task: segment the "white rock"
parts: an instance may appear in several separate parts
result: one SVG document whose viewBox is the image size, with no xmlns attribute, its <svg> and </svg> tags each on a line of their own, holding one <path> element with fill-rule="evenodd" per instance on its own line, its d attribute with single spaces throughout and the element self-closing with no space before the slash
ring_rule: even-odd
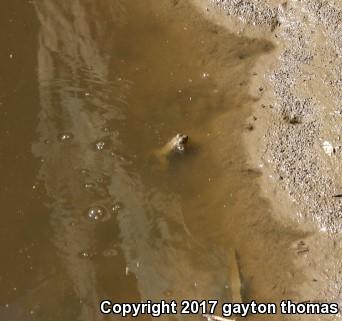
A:
<svg viewBox="0 0 342 321">
<path fill-rule="evenodd" d="M 331 143 L 327 141 L 324 141 L 323 144 L 323 148 L 326 154 L 330 156 L 330 157 L 334 154 L 335 150 L 335 149 Z"/>
</svg>

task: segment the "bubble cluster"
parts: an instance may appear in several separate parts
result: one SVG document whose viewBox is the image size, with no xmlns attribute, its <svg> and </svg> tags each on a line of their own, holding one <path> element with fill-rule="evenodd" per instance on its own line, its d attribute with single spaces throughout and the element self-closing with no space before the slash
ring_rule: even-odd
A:
<svg viewBox="0 0 342 321">
<path fill-rule="evenodd" d="M 99 150 L 103 150 L 105 146 L 105 142 L 104 141 L 100 141 L 96 143 L 96 149 Z"/>
<path fill-rule="evenodd" d="M 96 221 L 104 218 L 106 214 L 106 210 L 103 208 L 99 206 L 95 206 L 88 209 L 87 214 L 88 218 Z"/>
<path fill-rule="evenodd" d="M 112 208 L 112 212 L 115 214 L 116 214 L 123 208 L 123 204 L 121 202 L 117 202 L 113 204 Z"/>
</svg>

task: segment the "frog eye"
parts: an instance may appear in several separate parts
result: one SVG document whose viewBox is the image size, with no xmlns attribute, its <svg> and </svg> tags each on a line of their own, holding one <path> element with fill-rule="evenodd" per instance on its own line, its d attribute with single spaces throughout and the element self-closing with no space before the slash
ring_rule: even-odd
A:
<svg viewBox="0 0 342 321">
<path fill-rule="evenodd" d="M 184 135 L 183 135 L 182 139 L 182 143 L 185 143 L 183 144 L 187 143 L 188 139 L 188 136 Z"/>
</svg>

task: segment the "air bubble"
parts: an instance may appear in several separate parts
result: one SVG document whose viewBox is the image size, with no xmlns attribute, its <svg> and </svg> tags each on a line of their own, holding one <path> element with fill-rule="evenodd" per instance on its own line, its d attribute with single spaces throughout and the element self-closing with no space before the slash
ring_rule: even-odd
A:
<svg viewBox="0 0 342 321">
<path fill-rule="evenodd" d="M 100 177 L 96 179 L 96 182 L 100 184 L 104 183 L 104 178 L 102 177 Z"/>
<path fill-rule="evenodd" d="M 96 143 L 96 149 L 99 150 L 103 150 L 105 146 L 105 142 L 101 141 L 100 141 Z"/>
<path fill-rule="evenodd" d="M 58 135 L 58 139 L 63 142 L 71 140 L 74 137 L 72 133 L 62 133 Z"/>
<path fill-rule="evenodd" d="M 101 207 L 99 207 L 95 206 L 97 207 L 92 207 L 88 209 L 87 214 L 89 219 L 96 220 L 98 220 L 103 219 L 106 213 L 105 209 Z"/>
<path fill-rule="evenodd" d="M 83 251 L 79 253 L 79 256 L 83 258 L 87 258 L 91 255 L 86 251 Z"/>
<path fill-rule="evenodd" d="M 85 183 L 84 186 L 84 188 L 88 190 L 93 189 L 94 189 L 96 185 L 93 183 Z"/>
<path fill-rule="evenodd" d="M 112 209 L 113 213 L 117 214 L 123 207 L 123 204 L 119 202 L 116 202 L 112 207 Z"/>
<path fill-rule="evenodd" d="M 81 169 L 80 171 L 82 175 L 88 175 L 89 174 L 89 170 L 84 168 L 85 169 Z"/>
</svg>

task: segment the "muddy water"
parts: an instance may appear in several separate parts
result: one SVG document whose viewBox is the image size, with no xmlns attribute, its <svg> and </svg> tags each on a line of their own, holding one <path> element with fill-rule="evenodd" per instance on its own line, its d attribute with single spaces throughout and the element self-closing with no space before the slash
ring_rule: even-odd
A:
<svg viewBox="0 0 342 321">
<path fill-rule="evenodd" d="M 0 320 L 115 320 L 99 314 L 99 302 L 106 298 L 116 302 L 168 299 L 217 299 L 225 301 L 236 300 L 241 295 L 243 300 L 275 301 L 294 295 L 290 286 L 293 279 L 300 280 L 301 275 L 290 262 L 293 255 L 290 245 L 302 235 L 274 222 L 267 202 L 260 198 L 256 181 L 260 172 L 248 166 L 241 142 L 241 133 L 246 130 L 246 120 L 252 100 L 247 91 L 252 68 L 258 57 L 273 50 L 270 43 L 237 37 L 203 19 L 184 1 L 132 1 L 48 0 L 29 3 L 18 0 L 1 4 L 1 41 L 3 48 L 0 58 L 1 168 L 1 212 Z M 178 132 L 186 133 L 190 138 L 187 152 L 161 161 L 155 153 Z M 235 291 L 236 275 L 232 271 L 237 263 L 242 285 L 241 294 Z M 166 321 L 182 317 L 164 317 Z"/>
</svg>

